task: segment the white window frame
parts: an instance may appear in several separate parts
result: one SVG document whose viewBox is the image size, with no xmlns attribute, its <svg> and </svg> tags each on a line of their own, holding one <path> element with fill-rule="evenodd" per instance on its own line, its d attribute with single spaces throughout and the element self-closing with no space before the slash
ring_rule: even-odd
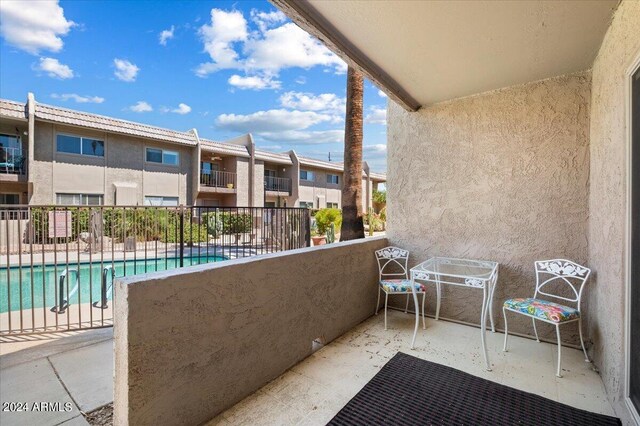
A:
<svg viewBox="0 0 640 426">
<path fill-rule="evenodd" d="M 299 203 L 299 207 L 302 208 L 312 209 L 314 208 L 314 204 L 313 202 L 301 201 Z"/>
<path fill-rule="evenodd" d="M 339 207 L 339 203 L 335 202 L 327 202 L 327 208 L 333 208 L 338 209 Z"/>
<path fill-rule="evenodd" d="M 175 207 L 180 205 L 180 201 L 178 196 L 160 196 L 146 195 L 144 198 L 144 205 L 147 206 Z M 167 203 L 167 200 L 175 200 L 175 204 L 171 203 Z M 155 203 L 158 201 L 159 199 L 159 203 Z M 156 199 L 154 200 L 151 199 Z"/>
<path fill-rule="evenodd" d="M 328 173 L 326 176 L 326 180 L 328 184 L 337 185 L 341 184 L 340 183 L 340 176 L 337 174 L 332 174 Z M 331 181 L 334 180 L 331 178 L 335 178 L 335 182 Z"/>
<path fill-rule="evenodd" d="M 299 177 L 301 181 L 304 181 L 311 182 L 315 181 L 315 172 L 309 170 L 305 170 L 301 169 L 300 171 L 300 175 Z M 303 171 L 306 174 L 304 178 L 302 176 Z"/>
<path fill-rule="evenodd" d="M 145 163 L 160 165 L 171 167 L 180 167 L 181 160 L 181 156 L 179 150 L 172 150 L 161 148 L 150 146 L 146 146 L 144 153 L 144 159 Z M 162 158 L 161 162 L 157 162 L 148 160 L 148 150 L 156 150 L 161 152 L 161 158 Z M 175 164 L 166 163 L 164 157 L 166 153 L 176 154 L 177 158 L 177 163 Z"/>
<path fill-rule="evenodd" d="M 92 158 L 104 159 L 106 155 L 106 141 L 100 138 L 89 136 L 83 136 L 81 135 L 63 132 L 56 132 L 55 143 L 55 151 L 57 154 L 81 156 L 85 157 Z M 65 136 L 74 138 L 78 138 L 80 142 L 80 153 L 61 151 L 58 148 L 58 136 Z M 98 141 L 102 142 L 103 152 L 102 156 L 98 155 L 86 154 L 82 152 L 83 150 L 83 139 L 89 139 Z"/>
<path fill-rule="evenodd" d="M 64 192 L 60 193 L 56 193 L 56 205 L 92 206 L 104 205 L 104 194 L 79 193 L 71 193 Z M 67 196 L 78 197 L 78 203 L 66 204 L 60 203 L 59 200 L 60 196 Z M 86 203 L 89 197 L 100 197 L 100 202 L 97 204 L 90 204 Z"/>
</svg>

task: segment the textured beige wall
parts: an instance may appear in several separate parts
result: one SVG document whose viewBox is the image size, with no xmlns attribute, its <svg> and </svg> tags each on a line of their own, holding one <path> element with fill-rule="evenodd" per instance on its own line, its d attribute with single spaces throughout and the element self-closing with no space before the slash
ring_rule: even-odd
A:
<svg viewBox="0 0 640 426">
<path fill-rule="evenodd" d="M 377 269 L 373 252 L 387 245 L 385 238 L 372 238 L 187 268 L 166 272 L 135 276 L 117 280 L 115 340 L 115 425 L 188 425 L 201 424 L 256 390 L 311 354 L 313 339 L 333 340 L 373 314 L 377 293 Z"/>
<path fill-rule="evenodd" d="M 590 309 L 598 314 L 591 315 L 588 323 L 589 333 L 594 343 L 595 364 L 599 367 L 608 392 L 616 406 L 623 392 L 624 380 L 624 354 L 625 236 L 625 228 L 627 176 L 626 172 L 627 126 L 625 95 L 625 73 L 640 53 L 640 1 L 623 1 L 617 10 L 593 66 L 591 109 L 590 152 L 591 159 L 590 180 L 589 262 L 596 272 L 596 279 L 588 293 Z"/>
<path fill-rule="evenodd" d="M 56 193 L 75 193 L 104 194 L 104 204 L 115 204 L 115 189 L 113 182 L 132 183 L 137 185 L 137 202 L 142 206 L 145 196 L 177 196 L 181 204 L 189 204 L 192 199 L 191 183 L 188 177 L 192 167 L 192 148 L 137 139 L 121 135 L 68 127 L 40 122 L 36 122 L 34 158 L 32 166 L 33 195 L 30 204 L 50 204 L 56 202 Z M 97 158 L 55 152 L 57 132 L 98 138 L 105 141 L 105 158 Z M 153 147 L 169 149 L 180 152 L 180 167 L 175 167 L 145 163 L 145 147 Z"/>
<path fill-rule="evenodd" d="M 440 104 L 410 114 L 390 101 L 388 113 L 388 214 L 387 235 L 391 243 L 411 250 L 411 264 L 436 255 L 492 260 L 500 263 L 499 281 L 495 296 L 495 314 L 498 327 L 503 328 L 501 302 L 508 297 L 532 297 L 534 289 L 533 261 L 537 259 L 563 257 L 582 263 L 587 263 L 587 237 L 589 160 L 588 134 L 589 123 L 590 74 L 585 73 L 540 81 Z M 480 301 L 478 292 L 469 289 L 445 288 L 441 315 L 479 324 Z M 513 331 L 532 334 L 531 321 L 511 316 L 510 327 Z M 576 341 L 577 328 L 571 325 L 563 332 L 567 341 Z M 551 326 L 542 323 L 537 329 L 551 338 Z M 429 311 L 434 312 L 435 293 L 429 292 Z"/>
</svg>

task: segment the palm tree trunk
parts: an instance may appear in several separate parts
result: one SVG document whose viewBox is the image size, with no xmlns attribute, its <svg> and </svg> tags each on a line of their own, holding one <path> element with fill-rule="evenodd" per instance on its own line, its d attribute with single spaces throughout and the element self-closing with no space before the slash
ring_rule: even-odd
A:
<svg viewBox="0 0 640 426">
<path fill-rule="evenodd" d="M 349 66 L 347 76 L 347 97 L 345 127 L 344 172 L 342 194 L 342 209 L 343 219 L 341 229 L 341 241 L 356 239 L 365 237 L 364 232 L 362 206 L 362 183 L 363 115 L 363 75 Z"/>
</svg>

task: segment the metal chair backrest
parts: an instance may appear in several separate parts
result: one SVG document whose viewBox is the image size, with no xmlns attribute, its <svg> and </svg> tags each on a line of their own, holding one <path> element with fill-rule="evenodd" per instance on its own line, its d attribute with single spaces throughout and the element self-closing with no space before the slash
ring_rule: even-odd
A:
<svg viewBox="0 0 640 426">
<path fill-rule="evenodd" d="M 534 296 L 535 299 L 539 294 L 570 302 L 577 302 L 577 309 L 580 310 L 580 303 L 584 286 L 590 274 L 591 269 L 568 260 L 564 259 L 552 259 L 552 260 L 535 261 L 536 279 L 536 290 Z M 556 291 L 550 290 L 552 284 L 560 284 L 559 288 L 569 288 L 571 296 L 567 297 L 561 294 Z"/>
<path fill-rule="evenodd" d="M 409 251 L 394 246 L 390 246 L 376 251 L 375 253 L 379 269 L 379 279 L 382 280 L 387 277 L 401 277 L 408 280 L 408 265 Z"/>
</svg>

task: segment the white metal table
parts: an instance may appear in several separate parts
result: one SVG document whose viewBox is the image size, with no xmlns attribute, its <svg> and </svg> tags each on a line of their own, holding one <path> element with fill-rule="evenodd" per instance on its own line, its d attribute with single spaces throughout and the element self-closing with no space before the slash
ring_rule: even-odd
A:
<svg viewBox="0 0 640 426">
<path fill-rule="evenodd" d="M 416 320 L 414 333 L 410 349 L 414 349 L 419 323 L 419 315 L 418 300 L 415 287 L 416 281 L 436 284 L 437 303 L 435 319 L 438 321 L 441 301 L 441 285 L 446 284 L 481 289 L 483 295 L 481 311 L 481 341 L 487 370 L 491 371 L 486 344 L 486 319 L 488 310 L 490 319 L 492 332 L 495 332 L 492 304 L 498 275 L 498 263 L 490 261 L 484 261 L 439 257 L 434 257 L 416 266 L 410 270 L 411 274 L 412 290 L 415 306 Z"/>
</svg>

